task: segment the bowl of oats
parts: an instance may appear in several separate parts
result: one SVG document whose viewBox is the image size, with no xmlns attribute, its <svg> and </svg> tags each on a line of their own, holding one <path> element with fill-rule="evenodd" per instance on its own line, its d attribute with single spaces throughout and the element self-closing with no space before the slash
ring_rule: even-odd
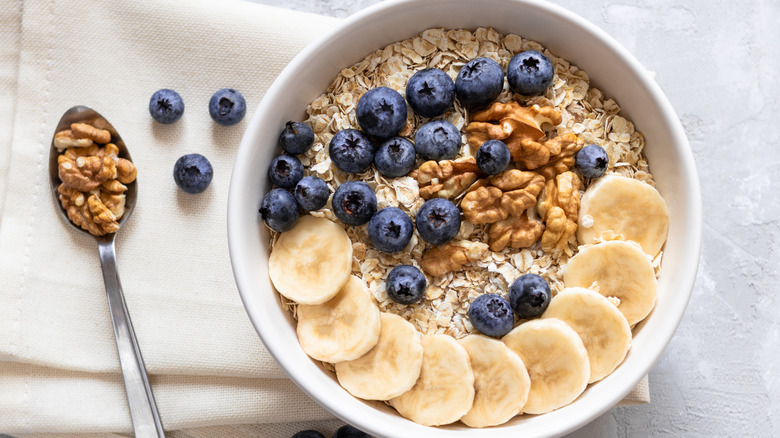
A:
<svg viewBox="0 0 780 438">
<path fill-rule="evenodd" d="M 236 157 L 229 194 L 228 237 L 235 280 L 250 319 L 271 355 L 305 393 L 342 419 L 375 436 L 477 437 L 560 436 L 579 428 L 617 404 L 647 374 L 671 340 L 689 300 L 698 265 L 702 212 L 697 174 L 687 140 L 672 106 L 641 65 L 606 33 L 567 10 L 544 2 L 512 0 L 385 1 L 354 15 L 300 53 L 272 84 L 249 124 Z"/>
</svg>

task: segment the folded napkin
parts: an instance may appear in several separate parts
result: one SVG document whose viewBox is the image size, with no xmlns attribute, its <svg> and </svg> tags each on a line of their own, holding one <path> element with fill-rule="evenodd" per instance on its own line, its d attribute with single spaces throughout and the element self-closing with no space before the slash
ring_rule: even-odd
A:
<svg viewBox="0 0 780 438">
<path fill-rule="evenodd" d="M 166 429 L 187 429 L 171 436 L 286 436 L 307 425 L 326 430 L 335 429 L 333 417 L 291 383 L 263 347 L 245 313 L 232 278 L 226 240 L 226 207 L 229 179 L 237 147 L 250 115 L 277 74 L 308 41 L 334 26 L 336 19 L 229 0 L 177 2 L 173 0 L 88 2 L 83 0 L 51 0 L 33 2 L 11 1 L 0 3 L 0 310 L 0 432 L 17 435 L 129 433 L 132 429 L 124 394 L 95 240 L 75 231 L 58 216 L 48 180 L 48 149 L 56 124 L 64 111 L 76 104 L 90 106 L 105 116 L 122 135 L 138 168 L 138 205 L 116 238 L 118 266 L 129 309 Z M 172 180 L 174 162 L 186 152 L 205 155 L 214 166 L 214 178 L 207 191 L 196 196 L 181 192 Z M 211 94 L 224 86 L 239 90 L 247 100 L 248 116 L 235 127 L 222 127 L 211 121 L 207 107 Z M 182 95 L 186 107 L 182 119 L 171 125 L 156 124 L 148 114 L 149 97 L 159 88 L 173 88 Z M 626 400 L 647 402 L 647 382 Z M 221 429 L 215 426 L 253 424 Z"/>
</svg>

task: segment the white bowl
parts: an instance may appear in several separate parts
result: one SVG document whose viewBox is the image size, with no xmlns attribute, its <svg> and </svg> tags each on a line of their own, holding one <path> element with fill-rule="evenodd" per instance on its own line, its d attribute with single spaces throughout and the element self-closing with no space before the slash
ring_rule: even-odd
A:
<svg viewBox="0 0 780 438">
<path fill-rule="evenodd" d="M 307 394 L 338 417 L 373 435 L 387 437 L 524 437 L 559 436 L 579 428 L 614 406 L 649 372 L 673 336 L 688 303 L 696 275 L 700 250 L 702 215 L 700 189 L 691 151 L 677 116 L 665 96 L 637 60 L 607 34 L 579 16 L 552 4 L 526 0 L 404 0 L 383 2 L 351 16 L 331 32 L 308 46 L 285 68 L 267 92 L 248 127 L 238 151 L 230 186 L 228 213 L 228 233 L 230 254 L 237 286 L 249 316 L 269 352 L 292 379 Z M 267 275 L 268 234 L 257 212 L 260 201 L 269 188 L 265 171 L 271 159 L 279 153 L 277 138 L 286 120 L 303 120 L 307 104 L 322 93 L 342 68 L 348 67 L 375 50 L 431 27 L 474 28 L 488 25 L 503 34 L 514 33 L 537 41 L 558 55 L 587 71 L 593 84 L 620 104 L 624 113 L 646 137 L 645 152 L 660 191 L 668 204 L 671 221 L 659 283 L 657 304 L 652 314 L 635 331 L 633 346 L 623 364 L 607 378 L 590 387 L 572 404 L 545 415 L 516 417 L 504 425 L 487 429 L 470 429 L 459 423 L 437 428 L 424 427 L 405 419 L 381 403 L 360 401 L 341 388 L 334 376 L 309 358 L 299 347 L 293 318 L 282 307 Z"/>
</svg>

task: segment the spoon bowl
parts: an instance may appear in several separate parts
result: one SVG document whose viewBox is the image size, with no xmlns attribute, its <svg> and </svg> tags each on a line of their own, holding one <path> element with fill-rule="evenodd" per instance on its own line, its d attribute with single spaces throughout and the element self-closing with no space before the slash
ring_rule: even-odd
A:
<svg viewBox="0 0 780 438">
<path fill-rule="evenodd" d="M 127 307 L 118 274 L 114 242 L 117 231 L 100 236 L 95 236 L 73 223 L 60 203 L 57 188 L 60 184 L 58 157 L 62 152 L 55 147 L 53 137 L 49 157 L 49 170 L 52 193 L 60 216 L 75 229 L 96 238 L 111 318 L 133 427 L 137 438 L 157 438 L 165 436 L 140 350 Z M 95 111 L 85 106 L 75 106 L 64 113 L 56 128 L 55 133 L 69 128 L 74 123 L 85 123 L 99 129 L 107 130 L 111 135 L 111 142 L 119 148 L 119 157 L 132 161 L 126 146 L 116 130 L 105 118 Z M 118 221 L 119 230 L 129 218 L 135 206 L 137 198 L 137 181 L 126 184 L 124 213 Z"/>
</svg>

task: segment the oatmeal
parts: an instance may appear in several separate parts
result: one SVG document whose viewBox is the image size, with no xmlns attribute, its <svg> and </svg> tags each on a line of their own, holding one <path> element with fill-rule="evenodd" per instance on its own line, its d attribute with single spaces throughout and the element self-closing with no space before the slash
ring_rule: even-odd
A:
<svg viewBox="0 0 780 438">
<path fill-rule="evenodd" d="M 490 28 L 479 28 L 474 31 L 429 29 L 410 39 L 392 44 L 369 55 L 359 62 L 341 71 L 325 92 L 308 105 L 306 123 L 313 128 L 315 139 L 311 149 L 299 157 L 305 168 L 305 174 L 320 177 L 326 182 L 331 193 L 345 181 L 365 181 L 376 192 L 377 208 L 398 207 L 413 217 L 432 191 L 431 178 L 421 179 L 423 160 L 418 159 L 418 170 L 405 177 L 387 179 L 372 167 L 360 174 L 347 174 L 332 164 L 328 152 L 328 144 L 335 133 L 344 129 L 357 129 L 356 107 L 360 97 L 370 89 L 382 86 L 389 87 L 404 95 L 407 81 L 415 72 L 427 68 L 439 68 L 454 79 L 463 65 L 475 57 L 485 57 L 496 61 L 505 69 L 515 53 L 535 49 L 547 56 L 555 67 L 555 76 L 552 84 L 544 94 L 529 98 L 514 95 L 506 83 L 496 101 L 509 105 L 517 100 L 524 107 L 553 108 L 560 116 L 560 124 L 545 123 L 536 127 L 549 139 L 574 134 L 586 144 L 596 144 L 604 148 L 610 157 L 608 172 L 654 184 L 642 151 L 644 139 L 631 122 L 619 115 L 620 107 L 599 90 L 590 86 L 587 73 L 547 50 L 538 43 L 515 35 L 502 35 Z M 509 240 L 515 227 L 515 239 L 521 239 L 524 230 L 514 222 L 533 222 L 544 217 L 536 206 L 531 206 L 524 217 L 511 223 L 477 224 L 464 220 L 455 241 L 483 244 L 462 267 L 434 276 L 427 273 L 428 285 L 422 301 L 411 305 L 399 305 L 387 297 L 385 279 L 392 268 L 402 264 L 423 267 L 425 253 L 435 247 L 423 241 L 415 232 L 406 251 L 390 254 L 378 251 L 371 245 L 365 227 L 344 227 L 353 244 L 352 273 L 366 284 L 376 300 L 381 311 L 396 314 L 411 322 L 421 334 L 446 334 L 459 339 L 475 331 L 467 316 L 469 304 L 479 295 L 492 292 L 507 297 L 509 284 L 523 273 L 539 274 L 549 282 L 553 295 L 563 289 L 562 268 L 578 250 L 575 235 L 541 237 L 530 248 L 516 249 L 496 242 L 502 234 Z M 472 114 L 456 100 L 452 108 L 438 118 L 449 121 L 462 132 L 462 147 L 455 162 L 469 160 L 476 155 L 478 146 L 466 133 Z M 476 180 L 475 176 L 459 187 L 464 175 L 468 178 L 468 166 L 456 166 L 454 179 L 434 178 L 441 187 L 455 191 L 454 202 L 463 209 L 465 189 Z M 410 110 L 400 136 L 414 141 L 415 130 L 427 120 Z M 329 218 L 339 224 L 328 203 L 324 208 L 311 212 L 312 216 Z M 542 250 L 542 241 L 549 241 L 561 251 Z M 581 195 L 587 188 L 590 181 L 584 180 L 579 189 Z M 279 234 L 272 231 L 272 246 Z M 285 299 L 287 306 L 294 307 L 295 303 Z M 441 168 L 427 171 L 441 173 Z M 491 240 L 491 229 L 496 236 Z"/>
</svg>

